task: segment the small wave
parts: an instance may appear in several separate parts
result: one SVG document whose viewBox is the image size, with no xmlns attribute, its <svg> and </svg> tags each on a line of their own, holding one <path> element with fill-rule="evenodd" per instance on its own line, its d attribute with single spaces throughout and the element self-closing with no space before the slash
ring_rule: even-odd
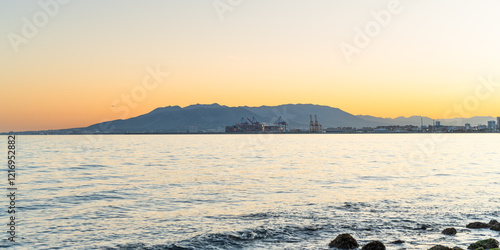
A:
<svg viewBox="0 0 500 250">
<path fill-rule="evenodd" d="M 279 217 L 279 215 L 275 213 L 267 212 L 268 213 L 265 212 L 261 213 L 257 213 L 247 214 L 239 216 L 241 218 L 239 219 L 248 220 L 261 220 L 275 217 Z"/>
<path fill-rule="evenodd" d="M 361 211 L 362 209 L 371 207 L 371 205 L 367 203 L 361 202 L 345 202 L 344 204 L 338 207 L 334 207 L 337 209 L 347 211 Z"/>
<path fill-rule="evenodd" d="M 304 241 L 311 237 L 311 235 L 320 234 L 320 231 L 325 228 L 320 225 L 310 225 L 306 226 L 283 226 L 272 228 L 261 226 L 253 229 L 249 229 L 240 231 L 220 233 L 210 233 L 196 236 L 192 238 L 164 245 L 160 245 L 148 246 L 143 243 L 134 243 L 123 245 L 118 245 L 114 248 L 104 248 L 107 249 L 164 249 L 169 250 L 186 249 L 239 249 L 254 246 L 260 242 L 289 243 L 294 243 Z"/>
<path fill-rule="evenodd" d="M 92 165 L 84 164 L 80 164 L 80 165 L 72 167 L 66 168 L 69 170 L 83 170 L 93 168 L 104 168 L 107 166 L 103 165 L 96 165 L 90 164 Z"/>
</svg>

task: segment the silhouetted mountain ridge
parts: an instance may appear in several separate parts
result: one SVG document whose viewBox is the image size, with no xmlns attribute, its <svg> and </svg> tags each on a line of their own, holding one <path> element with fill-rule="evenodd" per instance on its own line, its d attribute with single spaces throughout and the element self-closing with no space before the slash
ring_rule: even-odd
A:
<svg viewBox="0 0 500 250">
<path fill-rule="evenodd" d="M 215 103 L 211 104 L 195 104 L 183 108 L 178 106 L 169 106 L 157 108 L 146 114 L 124 120 L 111 121 L 109 128 L 103 130 L 101 124 L 96 124 L 85 128 L 91 132 L 186 132 L 192 125 L 200 131 L 223 131 L 225 127 L 237 123 L 243 118 L 256 119 L 261 123 L 269 125 L 275 123 L 280 116 L 289 124 L 289 128 L 304 129 L 309 128 L 310 115 L 317 115 L 319 123 L 325 128 L 332 127 L 354 127 L 358 128 L 394 125 L 411 125 L 420 126 L 421 122 L 425 125 L 433 125 L 433 119 L 426 117 L 414 116 L 408 117 L 384 118 L 362 115 L 355 116 L 340 109 L 323 105 L 307 104 L 286 104 L 275 106 L 268 106 L 252 107 L 246 106 L 230 107 Z M 466 119 L 460 118 L 441 120 L 441 125 L 448 125 L 463 126 L 466 122 L 472 125 L 485 124 L 490 120 L 494 120 L 494 117 L 475 117 Z"/>
<path fill-rule="evenodd" d="M 275 106 L 267 106 L 253 107 L 245 106 L 231 107 L 214 103 L 212 104 L 195 104 L 183 108 L 179 106 L 169 106 L 157 108 L 148 113 L 124 120 L 116 120 L 95 124 L 88 127 L 47 131 L 55 133 L 128 133 L 173 132 L 186 132 L 190 127 L 195 128 L 199 131 L 224 131 L 225 127 L 239 122 L 243 118 L 256 119 L 261 123 L 269 125 L 275 123 L 280 116 L 289 124 L 288 128 L 299 129 L 309 129 L 310 115 L 317 115 L 319 122 L 325 129 L 331 127 L 353 127 L 357 128 L 396 125 L 411 125 L 420 126 L 421 122 L 425 125 L 433 125 L 432 118 L 416 116 L 391 118 L 383 118 L 365 115 L 353 115 L 337 108 L 322 105 L 308 104 L 286 104 Z M 496 118 L 488 116 L 477 116 L 479 117 L 444 119 L 440 120 L 442 125 L 459 126 L 469 123 L 473 126 L 480 124 L 484 124 Z M 27 131 L 26 133 L 37 133 L 41 132 Z"/>
<path fill-rule="evenodd" d="M 178 106 L 170 106 L 157 108 L 146 114 L 124 120 L 116 120 L 111 122 L 110 128 L 101 132 L 140 132 L 153 131 L 176 132 L 187 131 L 190 126 L 195 126 L 200 130 L 212 130 L 223 131 L 225 127 L 239 122 L 242 117 L 252 119 L 253 117 L 263 124 L 273 124 L 280 116 L 288 123 L 290 128 L 294 128 L 305 129 L 309 127 L 310 115 L 317 115 L 319 121 L 325 128 L 329 127 L 348 126 L 353 127 L 374 126 L 383 125 L 385 123 L 369 121 L 360 118 L 339 109 L 326 106 L 310 104 L 287 104 L 276 106 L 270 106 L 250 107 L 246 106 L 230 107 L 215 103 L 213 104 L 198 104 L 192 105 L 182 108 Z M 102 130 L 101 124 L 95 124 L 86 129 L 97 131 Z"/>
</svg>

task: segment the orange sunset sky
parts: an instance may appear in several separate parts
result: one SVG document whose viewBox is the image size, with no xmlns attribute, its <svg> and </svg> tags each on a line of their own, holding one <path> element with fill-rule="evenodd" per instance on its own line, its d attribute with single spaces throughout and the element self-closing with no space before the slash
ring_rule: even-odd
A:
<svg viewBox="0 0 500 250">
<path fill-rule="evenodd" d="M 394 1 L 390 0 L 195 0 L 134 0 L 66 0 L 16 1 L 10 0 L 0 2 L 0 56 L 0 132 L 54 129 L 88 126 L 102 121 L 136 116 L 164 106 L 218 103 L 230 106 L 254 106 L 296 103 L 311 103 L 336 107 L 352 114 L 391 117 L 420 115 L 442 120 L 449 109 L 465 106 L 463 111 L 453 111 L 453 116 L 500 116 L 500 35 L 498 31 L 500 2 L 492 0 L 461 1 L 451 0 Z M 163 73 L 154 78 L 150 73 L 155 70 Z M 482 83 L 479 78 L 490 79 Z"/>
</svg>

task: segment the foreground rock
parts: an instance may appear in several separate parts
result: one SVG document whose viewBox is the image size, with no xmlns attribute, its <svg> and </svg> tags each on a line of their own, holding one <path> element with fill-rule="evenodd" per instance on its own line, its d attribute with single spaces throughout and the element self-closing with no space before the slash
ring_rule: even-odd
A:
<svg viewBox="0 0 500 250">
<path fill-rule="evenodd" d="M 481 222 L 472 222 L 474 223 L 470 223 L 466 225 L 467 228 L 476 229 L 486 228 L 490 228 L 491 226 L 491 225 Z"/>
<path fill-rule="evenodd" d="M 490 225 L 490 229 L 496 231 L 500 231 L 500 224 L 499 222 L 495 220 L 491 220 L 488 224 Z"/>
<path fill-rule="evenodd" d="M 443 230 L 442 233 L 442 234 L 449 235 L 455 235 L 457 232 L 458 231 L 454 228 L 447 228 Z"/>
<path fill-rule="evenodd" d="M 500 231 L 500 223 L 498 223 L 493 225 L 489 228 L 492 230 L 496 231 Z"/>
<path fill-rule="evenodd" d="M 452 248 L 440 245 L 437 245 L 432 247 L 428 250 L 463 250 L 462 248 L 456 247 Z"/>
<path fill-rule="evenodd" d="M 378 241 L 373 241 L 362 247 L 362 250 L 386 250 L 386 248 L 384 244 L 382 242 Z"/>
<path fill-rule="evenodd" d="M 392 242 L 390 243 L 392 244 L 403 244 L 406 242 L 402 240 L 397 240 Z"/>
<path fill-rule="evenodd" d="M 355 239 L 349 234 L 339 234 L 334 240 L 329 243 L 329 247 L 334 247 L 342 249 L 354 249 L 358 247 L 359 247 L 359 245 Z"/>
<path fill-rule="evenodd" d="M 490 249 L 497 248 L 499 247 L 499 243 L 496 239 L 490 238 L 490 239 L 478 241 L 472 244 L 467 248 L 470 249 L 475 250 L 478 249 Z"/>
</svg>

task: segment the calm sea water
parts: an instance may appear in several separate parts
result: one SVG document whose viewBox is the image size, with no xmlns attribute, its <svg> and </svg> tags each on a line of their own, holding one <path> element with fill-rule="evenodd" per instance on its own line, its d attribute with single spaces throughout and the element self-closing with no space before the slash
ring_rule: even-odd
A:
<svg viewBox="0 0 500 250">
<path fill-rule="evenodd" d="M 474 221 L 500 220 L 500 134 L 362 134 L 356 135 L 322 134 L 298 135 L 132 135 L 80 136 L 18 136 L 18 194 L 17 233 L 20 238 L 14 247 L 21 249 L 235 249 L 328 249 L 328 243 L 340 233 L 351 233 L 362 246 L 372 240 L 381 240 L 390 249 L 427 249 L 436 244 L 465 247 L 472 242 L 489 237 L 500 239 L 499 233 L 489 230 L 468 230 L 464 225 Z M 440 233 L 445 227 L 456 227 L 458 232 L 457 236 L 446 236 Z M 2 246 L 10 245 L 4 232 Z M 7 212 L 1 214 L 2 222 L 7 222 Z M 396 240 L 406 241 L 401 245 L 389 244 Z M 418 229 L 423 225 L 429 226 L 427 230 Z M 3 206 L 8 205 L 4 195 Z"/>
</svg>

